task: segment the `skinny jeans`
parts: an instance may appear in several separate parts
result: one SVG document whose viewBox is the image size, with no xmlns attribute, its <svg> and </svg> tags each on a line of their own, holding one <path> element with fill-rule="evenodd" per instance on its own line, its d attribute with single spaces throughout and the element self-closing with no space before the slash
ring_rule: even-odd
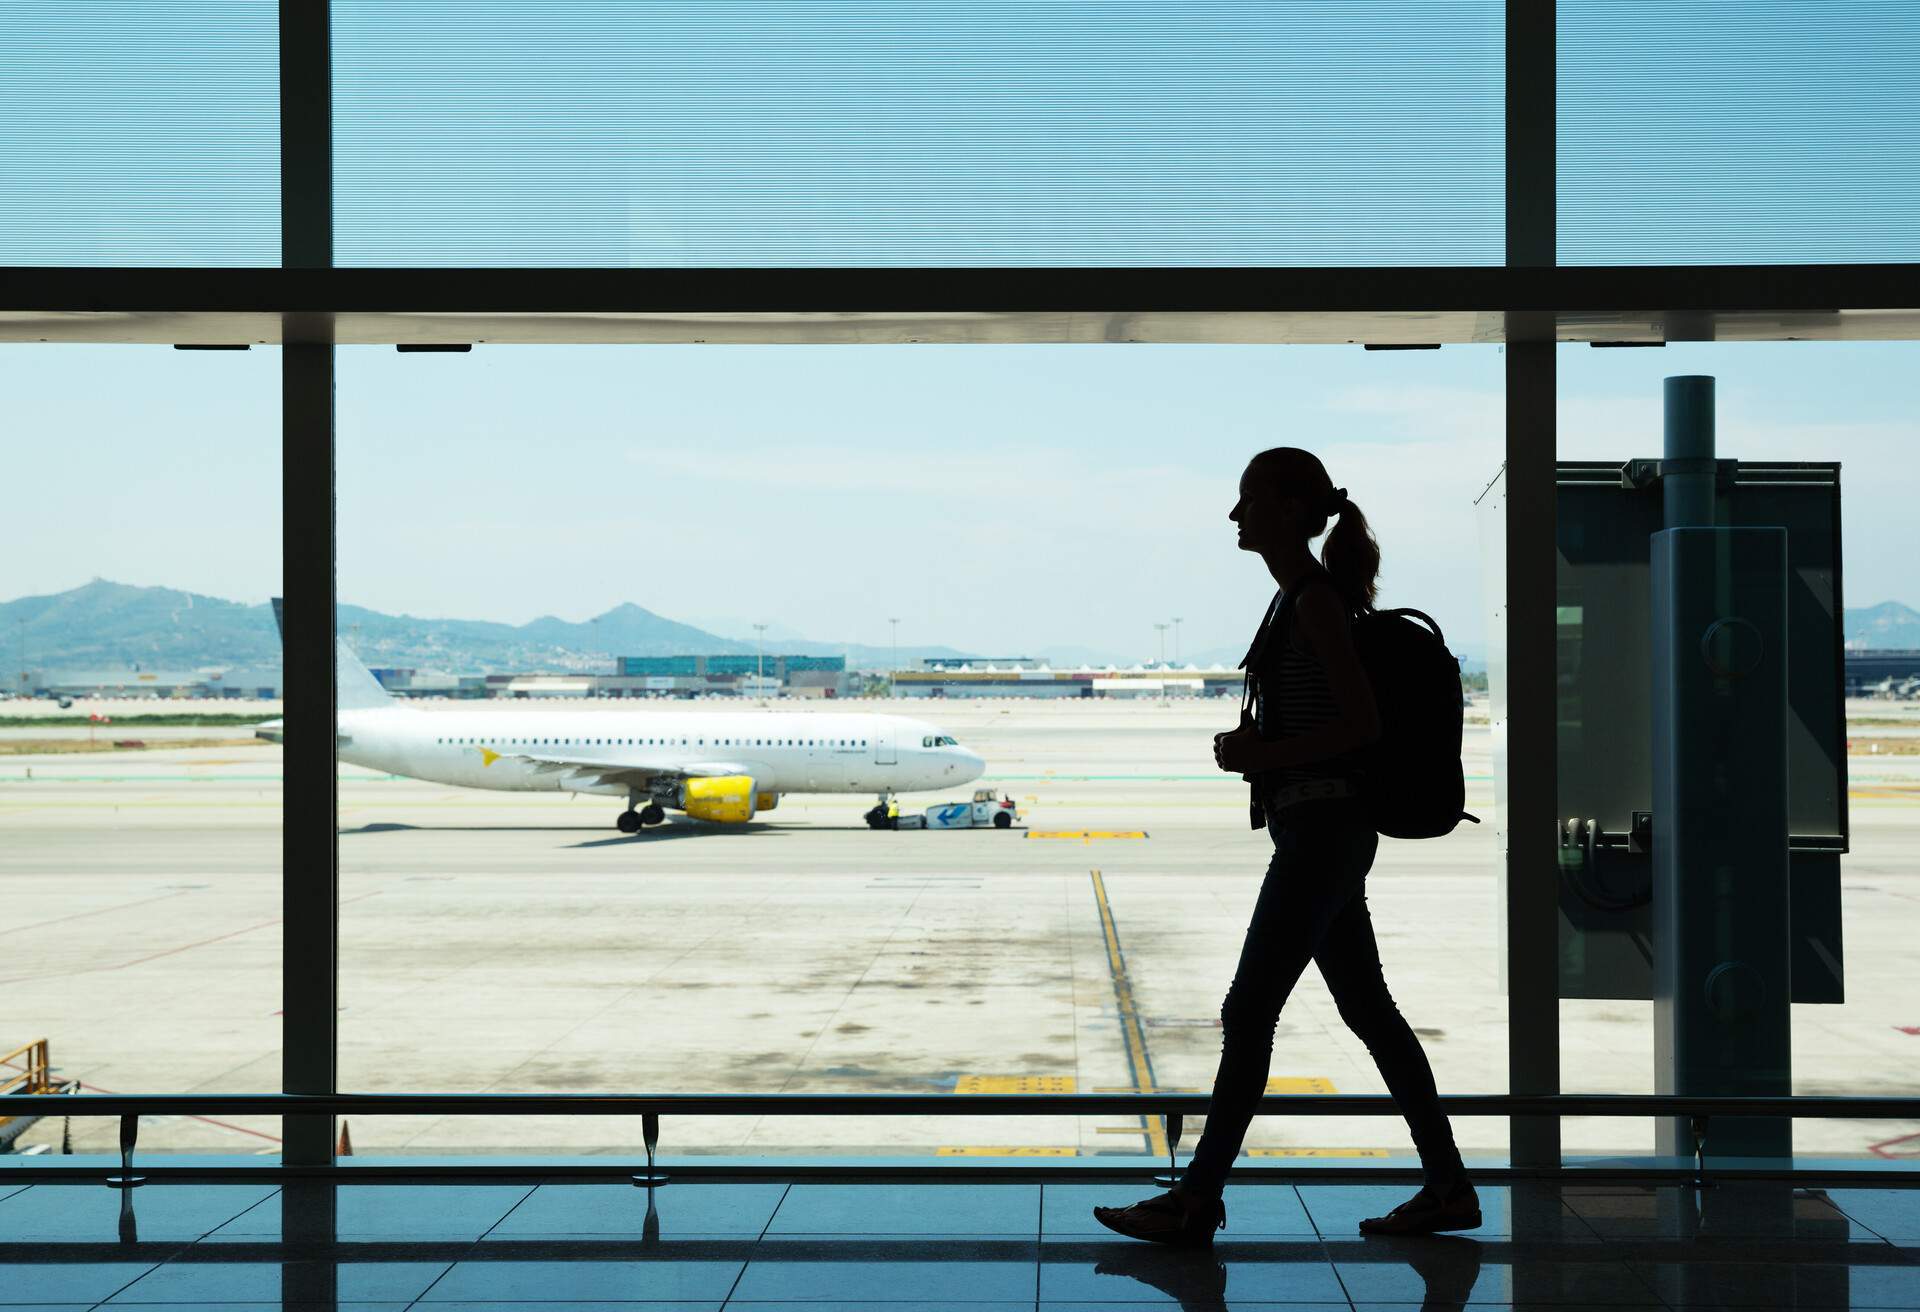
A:
<svg viewBox="0 0 1920 1312">
<path fill-rule="evenodd" d="M 1442 1189 L 1464 1177 L 1464 1167 L 1438 1099 L 1434 1076 L 1416 1035 L 1395 1004 L 1385 982 L 1363 886 L 1378 847 L 1378 835 L 1354 798 L 1302 802 L 1268 818 L 1274 850 L 1245 938 L 1236 972 L 1222 1007 L 1222 1054 L 1203 1131 L 1183 1180 L 1187 1192 L 1218 1198 L 1267 1084 L 1279 1011 L 1310 960 L 1317 965 L 1344 1023 L 1364 1042 L 1411 1131 L 1428 1185 Z"/>
</svg>

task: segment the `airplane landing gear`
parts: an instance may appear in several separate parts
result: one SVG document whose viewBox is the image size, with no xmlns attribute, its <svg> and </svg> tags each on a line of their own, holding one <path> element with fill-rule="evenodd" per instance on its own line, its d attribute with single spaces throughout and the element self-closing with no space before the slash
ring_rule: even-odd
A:
<svg viewBox="0 0 1920 1312">
<path fill-rule="evenodd" d="M 659 803 L 650 801 L 647 805 L 636 811 L 631 807 L 617 817 L 616 825 L 620 832 L 628 834 L 637 833 L 644 826 L 661 824 L 666 818 L 666 811 Z"/>
</svg>

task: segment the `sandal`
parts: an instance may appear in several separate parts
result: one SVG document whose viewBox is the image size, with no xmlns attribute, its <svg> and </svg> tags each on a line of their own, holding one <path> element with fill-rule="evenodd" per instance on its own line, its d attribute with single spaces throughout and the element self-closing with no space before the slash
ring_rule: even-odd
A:
<svg viewBox="0 0 1920 1312">
<path fill-rule="evenodd" d="M 1479 1228 L 1483 1223 L 1476 1194 L 1469 1188 L 1436 1203 L 1431 1192 L 1423 1188 L 1414 1198 L 1396 1206 L 1384 1216 L 1362 1219 L 1357 1226 L 1362 1233 L 1398 1235 L 1422 1234 Z"/>
<path fill-rule="evenodd" d="M 1224 1203 L 1220 1200 L 1189 1197 L 1169 1192 L 1121 1208 L 1100 1206 L 1092 1208 L 1095 1218 L 1110 1229 L 1130 1237 L 1170 1244 L 1211 1244 L 1214 1230 L 1226 1228 Z"/>
</svg>

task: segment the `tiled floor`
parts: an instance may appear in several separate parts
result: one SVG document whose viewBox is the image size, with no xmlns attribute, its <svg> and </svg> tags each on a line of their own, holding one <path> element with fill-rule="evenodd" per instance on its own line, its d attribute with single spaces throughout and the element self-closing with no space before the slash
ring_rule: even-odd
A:
<svg viewBox="0 0 1920 1312">
<path fill-rule="evenodd" d="M 1338 1309 L 1541 1308 L 1920 1308 L 1920 1189 L 1797 1190 L 1787 1185 L 1725 1183 L 1708 1190 L 1612 1186 L 1481 1186 L 1485 1226 L 1465 1235 L 1396 1239 L 1360 1236 L 1354 1224 L 1409 1195 L 1410 1186 L 1245 1184 L 1228 1190 L 1228 1223 L 1210 1251 L 1181 1251 L 1121 1239 L 1092 1220 L 1091 1205 L 1146 1197 L 1153 1188 L 1119 1183 L 672 1183 L 650 1193 L 626 1183 L 510 1183 L 204 1184 L 153 1182 L 131 1192 L 90 1184 L 0 1185 L 0 1309 L 122 1307 L 427 1310 L 707 1309 L 866 1308 L 873 1312 L 1131 1307 Z"/>
</svg>

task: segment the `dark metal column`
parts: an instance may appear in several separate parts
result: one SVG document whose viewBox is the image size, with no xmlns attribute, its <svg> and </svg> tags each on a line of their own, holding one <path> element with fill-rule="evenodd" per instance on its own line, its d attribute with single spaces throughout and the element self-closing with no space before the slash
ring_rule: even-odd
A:
<svg viewBox="0 0 1920 1312">
<path fill-rule="evenodd" d="M 1558 904 L 1555 499 L 1556 410 L 1555 327 L 1552 313 L 1508 313 L 1506 337 L 1506 654 L 1508 674 L 1505 949 L 1507 955 L 1509 1091 L 1518 1095 L 1560 1092 L 1557 957 Z M 1506 9 L 1506 243 L 1508 267 L 1546 267 L 1556 263 L 1556 8 L 1552 0 L 1509 0 Z M 1559 1167 L 1561 1135 L 1557 1117 L 1514 1117 L 1510 1124 L 1510 1161 L 1516 1167 Z"/>
<path fill-rule="evenodd" d="M 290 269 L 325 269 L 333 263 L 330 19 L 330 0 L 279 0 L 279 35 L 282 267 Z"/>
<path fill-rule="evenodd" d="M 1682 375 L 1665 380 L 1664 529 L 1651 539 L 1653 894 L 1655 1091 L 1683 1095 L 1786 1096 L 1791 1094 L 1788 748 L 1787 530 L 1782 527 L 1723 527 L 1716 524 L 1713 378 Z M 1722 1117 L 1712 1120 L 1706 1146 L 1718 1156 L 1790 1158 L 1792 1122 L 1781 1117 Z M 1656 1153 L 1687 1158 L 1696 1151 L 1689 1117 L 1656 1120 Z"/>
<path fill-rule="evenodd" d="M 313 323 L 307 320 L 297 333 L 289 321 L 282 356 L 284 661 L 283 940 L 283 1091 L 290 1093 L 336 1093 L 337 825 L 334 716 L 335 682 L 334 360 L 331 343 L 313 344 Z M 328 0 L 281 0 L 280 21 L 282 266 L 323 270 L 332 264 L 330 29 Z M 283 1162 L 290 1165 L 331 1164 L 334 1144 L 332 1116 L 283 1117 Z"/>
</svg>

